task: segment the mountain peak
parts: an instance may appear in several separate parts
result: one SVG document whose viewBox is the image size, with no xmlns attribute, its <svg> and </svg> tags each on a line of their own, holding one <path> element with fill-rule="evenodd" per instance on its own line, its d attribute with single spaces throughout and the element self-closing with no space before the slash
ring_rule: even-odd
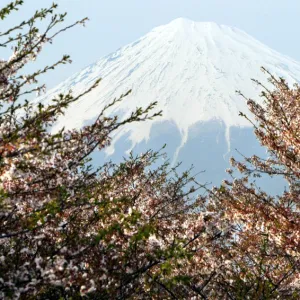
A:
<svg viewBox="0 0 300 300">
<path fill-rule="evenodd" d="M 178 18 L 177 18 L 173 20 L 169 23 L 166 25 L 177 27 L 188 25 L 191 25 L 195 23 L 196 22 L 187 18 L 180 17 Z"/>
<path fill-rule="evenodd" d="M 233 27 L 225 25 L 221 25 L 214 22 L 199 22 L 191 20 L 187 18 L 182 18 L 182 17 L 173 20 L 165 25 L 160 26 L 153 29 L 152 32 L 160 34 L 172 36 L 173 34 L 182 33 L 181 37 L 185 38 L 185 36 L 194 36 L 193 38 L 198 38 L 195 36 L 201 36 L 203 37 L 208 36 L 208 37 L 212 36 L 216 37 L 217 36 L 223 36 L 228 34 L 243 35 L 247 35 L 246 33 Z"/>
<path fill-rule="evenodd" d="M 173 20 L 169 24 L 158 27 L 136 41 L 101 59 L 97 62 L 71 77 L 60 85 L 49 92 L 46 98 L 50 99 L 58 93 L 72 89 L 75 94 L 81 93 L 98 78 L 103 78 L 101 85 L 79 101 L 70 107 L 58 126 L 63 125 L 67 128 L 78 127 L 95 118 L 101 109 L 113 99 L 130 89 L 134 90 L 132 94 L 118 106 L 114 107 L 114 112 L 125 117 L 137 107 L 144 107 L 154 101 L 158 101 L 158 109 L 163 109 L 163 117 L 151 122 L 145 122 L 136 126 L 128 126 L 118 133 L 116 140 L 128 133 L 133 146 L 149 138 L 152 126 L 158 121 L 170 121 L 174 123 L 180 132 L 182 139 L 180 148 L 187 140 L 190 128 L 196 123 L 217 120 L 224 124 L 227 129 L 227 141 L 229 141 L 229 128 L 235 126 L 250 126 L 249 122 L 239 116 L 240 111 L 247 113 L 248 109 L 243 99 L 235 94 L 235 90 L 241 90 L 246 95 L 253 98 L 259 94 L 257 87 L 251 84 L 251 77 L 265 83 L 265 75 L 260 72 L 261 65 L 275 75 L 284 77 L 290 82 L 295 82 L 295 78 L 300 78 L 300 64 L 269 48 L 242 31 L 228 26 L 221 25 L 211 22 L 196 22 L 183 18 Z"/>
<path fill-rule="evenodd" d="M 178 27 L 187 26 L 194 26 L 206 28 L 220 27 L 221 26 L 214 22 L 200 22 L 192 20 L 187 18 L 182 17 L 178 17 L 180 18 L 177 18 L 168 23 L 166 26 Z"/>
</svg>

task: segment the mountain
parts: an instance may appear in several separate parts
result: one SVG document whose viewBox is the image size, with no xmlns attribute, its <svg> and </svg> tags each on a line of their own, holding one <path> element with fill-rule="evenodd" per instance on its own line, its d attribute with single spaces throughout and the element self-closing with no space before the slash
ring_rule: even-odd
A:
<svg viewBox="0 0 300 300">
<path fill-rule="evenodd" d="M 235 148 L 246 155 L 256 154 L 265 155 L 265 151 L 257 144 L 249 122 L 238 115 L 240 111 L 247 113 L 248 109 L 243 98 L 237 95 L 235 91 L 240 90 L 248 97 L 258 99 L 260 91 L 256 85 L 252 83 L 251 77 L 266 83 L 266 77 L 259 69 L 263 66 L 277 76 L 283 76 L 290 82 L 295 82 L 300 76 L 300 64 L 292 59 L 271 49 L 239 29 L 207 22 L 195 22 L 187 19 L 179 18 L 166 25 L 158 27 L 136 41 L 103 58 L 74 75 L 50 91 L 41 101 L 47 101 L 60 92 L 71 90 L 76 94 L 84 91 L 99 77 L 104 78 L 100 86 L 78 102 L 69 108 L 65 116 L 59 120 L 56 128 L 64 126 L 68 128 L 79 127 L 93 120 L 104 106 L 129 89 L 134 90 L 122 103 L 110 111 L 124 117 L 138 106 L 144 107 L 153 101 L 158 101 L 158 109 L 163 109 L 163 116 L 153 121 L 145 122 L 124 127 L 115 134 L 111 147 L 107 151 L 107 155 L 118 157 L 132 149 L 137 152 L 150 148 L 158 149 L 166 142 L 168 155 L 174 163 L 182 160 L 187 168 L 192 162 L 197 170 L 208 170 L 202 177 L 203 181 L 211 181 L 217 184 L 224 176 L 224 170 L 228 165 L 227 161 L 230 155 L 237 155 Z"/>
</svg>

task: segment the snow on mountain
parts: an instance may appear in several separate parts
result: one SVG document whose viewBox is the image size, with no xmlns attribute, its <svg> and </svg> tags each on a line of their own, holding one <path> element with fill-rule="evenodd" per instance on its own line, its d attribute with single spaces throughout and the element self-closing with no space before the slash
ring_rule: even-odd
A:
<svg viewBox="0 0 300 300">
<path fill-rule="evenodd" d="M 227 153 L 230 149 L 230 128 L 237 127 L 241 129 L 250 125 L 244 118 L 238 116 L 239 111 L 247 112 L 246 102 L 234 92 L 240 90 L 249 97 L 257 98 L 259 90 L 251 81 L 251 77 L 265 82 L 267 77 L 259 70 L 262 65 L 276 75 L 283 76 L 293 83 L 300 75 L 300 63 L 271 49 L 239 29 L 207 22 L 194 22 L 190 20 L 179 18 L 166 25 L 158 27 L 136 41 L 103 58 L 74 75 L 47 93 L 46 99 L 50 99 L 60 92 L 71 90 L 76 94 L 84 91 L 99 77 L 104 78 L 100 86 L 71 107 L 57 126 L 64 126 L 68 128 L 78 127 L 95 118 L 103 106 L 131 88 L 133 93 L 112 111 L 124 117 L 129 114 L 137 107 L 144 107 L 153 101 L 158 101 L 158 109 L 163 109 L 163 117 L 150 121 L 123 127 L 115 136 L 108 153 L 113 153 L 117 141 L 126 136 L 131 142 L 128 150 L 142 142 L 148 141 L 154 124 L 162 124 L 166 121 L 175 125 L 180 135 L 180 142 L 176 146 L 173 156 L 175 161 L 187 141 L 192 127 L 200 122 L 219 121 L 225 126 L 224 134 L 227 145 Z"/>
</svg>

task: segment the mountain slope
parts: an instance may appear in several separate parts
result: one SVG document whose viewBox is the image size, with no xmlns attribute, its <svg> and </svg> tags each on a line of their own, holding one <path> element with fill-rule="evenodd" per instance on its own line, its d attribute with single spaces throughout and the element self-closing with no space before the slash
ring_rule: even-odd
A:
<svg viewBox="0 0 300 300">
<path fill-rule="evenodd" d="M 59 92 L 71 89 L 76 94 L 85 90 L 99 77 L 104 78 L 99 87 L 70 108 L 64 118 L 60 120 L 58 126 L 77 127 L 95 118 L 103 106 L 129 89 L 133 90 L 131 95 L 112 111 L 122 116 L 127 115 L 138 106 L 145 106 L 153 101 L 158 101 L 158 109 L 163 109 L 163 117 L 152 121 L 125 127 L 118 131 L 108 152 L 113 154 L 117 141 L 127 138 L 127 151 L 141 143 L 149 141 L 154 126 L 161 123 L 174 125 L 179 139 L 172 154 L 175 162 L 189 140 L 191 129 L 197 125 L 212 122 L 220 123 L 225 140 L 226 146 L 223 156 L 230 151 L 230 147 L 232 140 L 230 136 L 231 128 L 246 128 L 250 124 L 243 118 L 238 116 L 239 111 L 247 112 L 247 108 L 243 99 L 234 92 L 240 90 L 249 97 L 257 97 L 260 91 L 251 81 L 251 77 L 266 82 L 265 75 L 259 70 L 262 65 L 276 75 L 283 76 L 293 83 L 300 75 L 300 64 L 288 57 L 280 54 L 259 42 L 244 32 L 235 28 L 213 23 L 200 23 L 181 18 L 175 20 L 168 24 L 156 28 L 138 40 L 101 59 L 68 79 L 48 93 L 46 99 L 50 99 Z"/>
</svg>

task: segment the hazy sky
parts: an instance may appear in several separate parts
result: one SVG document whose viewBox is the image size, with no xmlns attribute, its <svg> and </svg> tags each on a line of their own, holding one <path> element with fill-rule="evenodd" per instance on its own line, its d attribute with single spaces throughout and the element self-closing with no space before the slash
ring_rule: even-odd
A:
<svg viewBox="0 0 300 300">
<path fill-rule="evenodd" d="M 58 38 L 53 45 L 47 47 L 39 62 L 41 64 L 58 59 L 63 54 L 67 53 L 72 56 L 73 64 L 62 67 L 56 72 L 48 75 L 47 80 L 48 88 L 58 83 L 80 69 L 104 56 L 133 41 L 150 31 L 153 27 L 167 23 L 178 17 L 185 17 L 197 21 L 213 21 L 220 24 L 231 25 L 243 30 L 272 48 L 295 59 L 300 61 L 300 44 L 299 40 L 300 22 L 300 0 L 161 0 L 40 0 L 25 0 L 25 6 L 19 13 L 15 13 L 4 23 L 5 27 L 14 24 L 29 16 L 38 8 L 50 5 L 53 1 L 59 4 L 59 10 L 68 12 L 67 20 L 69 23 L 86 16 L 90 18 L 86 28 L 72 29 Z M 4 4 L 11 1 L 5 0 L 0 0 Z M 0 58 L 4 58 L 2 53 Z"/>
</svg>

